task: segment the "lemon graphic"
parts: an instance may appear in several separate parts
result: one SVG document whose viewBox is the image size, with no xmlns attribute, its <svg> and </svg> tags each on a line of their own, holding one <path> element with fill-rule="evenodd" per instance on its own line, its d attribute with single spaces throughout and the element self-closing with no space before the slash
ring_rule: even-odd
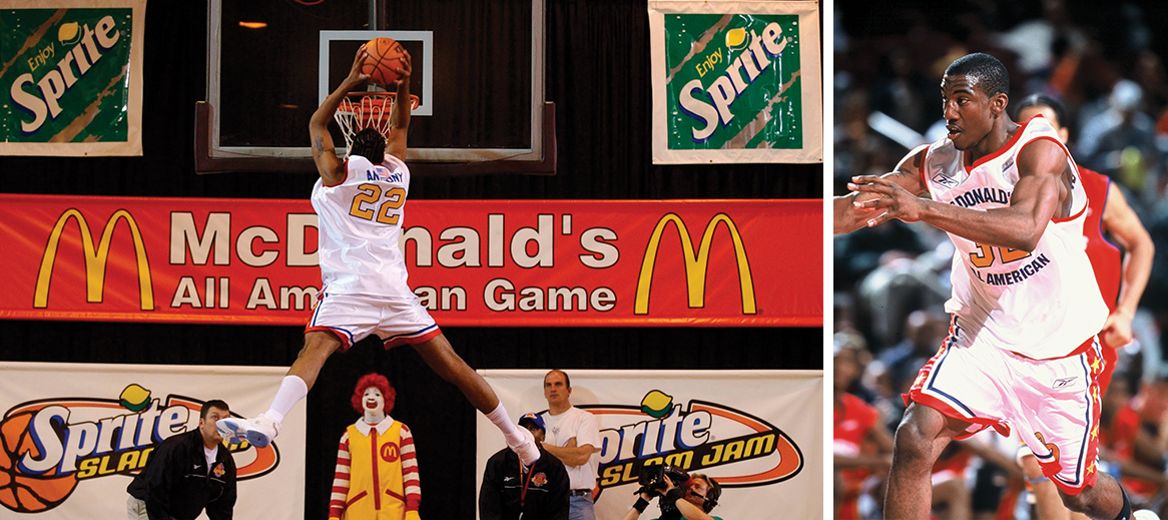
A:
<svg viewBox="0 0 1168 520">
<path fill-rule="evenodd" d="M 137 384 L 130 384 L 121 392 L 119 404 L 133 412 L 137 412 L 144 409 L 149 405 L 151 393 L 150 391 Z"/>
<path fill-rule="evenodd" d="M 80 38 L 80 28 L 78 22 L 68 22 L 60 26 L 58 30 L 58 38 L 61 43 L 66 45 L 76 43 Z"/>
<path fill-rule="evenodd" d="M 668 415 L 672 409 L 673 397 L 658 390 L 653 390 L 646 394 L 641 403 L 641 411 L 655 418 L 659 419 Z"/>
<path fill-rule="evenodd" d="M 746 32 L 745 28 L 735 28 L 727 32 L 725 39 L 726 46 L 732 48 L 737 48 L 743 45 L 746 40 Z"/>
</svg>

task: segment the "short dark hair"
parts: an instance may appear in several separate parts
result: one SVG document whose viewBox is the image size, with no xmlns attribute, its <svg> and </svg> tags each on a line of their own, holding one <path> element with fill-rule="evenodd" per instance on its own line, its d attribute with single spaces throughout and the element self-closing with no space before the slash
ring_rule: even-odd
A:
<svg viewBox="0 0 1168 520">
<path fill-rule="evenodd" d="M 374 164 L 379 164 L 383 162 L 384 158 L 386 143 L 386 139 L 372 127 L 362 129 L 354 135 L 349 154 L 362 156 L 369 160 Z"/>
<path fill-rule="evenodd" d="M 558 373 L 564 376 L 565 381 L 565 385 L 567 388 L 571 388 L 570 378 L 566 372 L 560 369 L 553 369 L 546 372 L 544 379 L 545 383 L 547 376 L 553 373 Z"/>
<path fill-rule="evenodd" d="M 1053 111 L 1056 119 L 1055 124 L 1061 127 L 1065 127 L 1068 122 L 1066 118 L 1066 108 L 1064 104 L 1055 97 L 1039 93 L 1029 95 L 1015 106 L 1014 117 L 1017 121 L 1019 115 L 1023 109 L 1031 107 L 1048 107 Z"/>
<path fill-rule="evenodd" d="M 200 410 L 200 419 L 205 419 L 211 408 L 217 408 L 229 412 L 230 409 L 227 403 L 222 400 L 215 399 L 204 402 Z"/>
<path fill-rule="evenodd" d="M 710 502 L 716 503 L 720 497 L 721 491 L 721 486 L 717 481 L 707 475 L 700 473 L 692 473 L 690 479 L 700 479 L 706 482 L 709 489 L 706 495 L 707 500 Z M 712 507 L 704 512 L 709 513 Z"/>
<path fill-rule="evenodd" d="M 944 75 L 949 76 L 968 75 L 977 79 L 976 85 L 981 87 L 986 94 L 991 97 L 999 93 L 1008 94 L 1009 88 L 1009 79 L 1008 72 L 1002 62 L 987 53 L 971 53 L 956 59 L 946 69 Z"/>
</svg>

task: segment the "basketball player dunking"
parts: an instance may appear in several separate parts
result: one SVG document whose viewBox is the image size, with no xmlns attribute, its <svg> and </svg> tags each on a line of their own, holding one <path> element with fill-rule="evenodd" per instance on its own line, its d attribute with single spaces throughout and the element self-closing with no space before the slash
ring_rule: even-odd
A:
<svg viewBox="0 0 1168 520">
<path fill-rule="evenodd" d="M 1043 117 L 1018 125 L 1007 117 L 1009 79 L 1004 66 L 994 57 L 977 52 L 957 59 L 946 70 L 940 88 L 948 136 L 905 157 L 894 172 L 880 176 L 857 176 L 849 186 L 853 193 L 834 199 L 835 232 L 847 232 L 897 219 L 908 222 L 923 221 L 947 232 L 955 247 L 951 297 L 945 308 L 953 315 L 950 332 L 937 354 L 922 368 L 906 399 L 910 403 L 897 430 L 884 512 L 887 518 L 921 519 L 929 517 L 931 466 L 947 444 L 990 426 L 1006 435 L 1013 427 L 1038 458 L 1045 475 L 1054 482 L 1066 507 L 1097 519 L 1131 519 L 1131 505 L 1117 480 L 1095 471 L 1100 400 L 1097 378 L 1103 367 L 1097 336 L 1108 314 L 1084 249 L 1085 194 L 1075 163 L 1051 126 Z"/>
<path fill-rule="evenodd" d="M 347 77 L 321 104 L 308 123 L 313 157 L 321 178 L 315 183 L 311 200 L 319 218 L 320 236 L 319 254 L 323 285 L 320 299 L 305 332 L 305 344 L 283 380 L 268 410 L 250 420 L 228 419 L 217 423 L 224 438 L 237 441 L 243 437 L 256 446 L 267 446 L 278 433 L 280 423 L 296 402 L 306 396 L 327 358 L 337 350 L 344 350 L 373 333 L 389 348 L 403 344 L 411 345 L 429 367 L 445 380 L 456 385 L 469 401 L 501 430 L 508 444 L 526 465 L 540 458 L 531 432 L 514 424 L 489 384 L 460 358 L 407 284 L 406 264 L 399 246 L 411 173 L 405 162 L 410 115 L 409 88 L 411 61 L 407 52 L 393 71 L 398 75 L 396 99 L 408 101 L 392 105 L 392 126 L 387 137 L 368 127 L 356 133 L 347 160 L 339 161 L 327 126 L 346 94 L 369 80 L 359 69 L 367 54 L 363 45 Z"/>
</svg>

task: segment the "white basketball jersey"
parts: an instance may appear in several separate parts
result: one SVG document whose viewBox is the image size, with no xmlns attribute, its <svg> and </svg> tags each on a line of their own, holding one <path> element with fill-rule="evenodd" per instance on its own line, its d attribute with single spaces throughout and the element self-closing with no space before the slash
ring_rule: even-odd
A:
<svg viewBox="0 0 1168 520">
<path fill-rule="evenodd" d="M 944 308 L 957 316 L 958 341 L 970 345 L 984 344 L 1018 353 L 1036 359 L 1063 357 L 1100 331 L 1108 313 L 1099 291 L 1094 273 L 1085 252 L 1086 240 L 1083 231 L 1087 198 L 1073 160 L 1068 153 L 1067 161 L 1073 176 L 1070 217 L 1049 221 L 1034 251 L 1025 251 L 976 242 L 948 233 L 956 248 L 952 265 L 952 296 Z M 1001 149 L 976 161 L 968 169 L 963 163 L 962 154 L 947 137 L 929 146 L 920 174 L 934 200 L 968 208 L 985 209 L 1007 207 L 1018 176 L 1017 157 L 1026 145 L 1040 139 L 1049 139 L 1065 149 L 1051 125 L 1041 116 L 1025 122 Z"/>
<path fill-rule="evenodd" d="M 414 295 L 407 283 L 407 273 L 403 253 L 399 245 L 411 174 L 405 163 L 386 153 L 384 163 L 375 165 L 364 157 L 353 155 L 346 160 L 346 176 L 338 185 L 325 185 L 320 178 L 313 188 L 311 202 L 319 218 L 319 260 L 325 292 L 338 294 L 363 294 L 398 299 L 413 299 Z"/>
</svg>

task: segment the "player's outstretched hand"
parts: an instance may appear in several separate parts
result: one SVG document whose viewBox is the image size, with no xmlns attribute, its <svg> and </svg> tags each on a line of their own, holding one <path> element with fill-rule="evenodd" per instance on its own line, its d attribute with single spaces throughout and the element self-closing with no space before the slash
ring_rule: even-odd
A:
<svg viewBox="0 0 1168 520">
<path fill-rule="evenodd" d="M 906 222 L 912 222 L 920 220 L 925 205 L 925 201 L 906 190 L 893 180 L 874 175 L 854 176 L 847 189 L 860 194 L 853 203 L 857 209 L 872 211 L 875 215 L 867 219 L 866 226 L 871 227 L 896 219 Z"/>
</svg>

